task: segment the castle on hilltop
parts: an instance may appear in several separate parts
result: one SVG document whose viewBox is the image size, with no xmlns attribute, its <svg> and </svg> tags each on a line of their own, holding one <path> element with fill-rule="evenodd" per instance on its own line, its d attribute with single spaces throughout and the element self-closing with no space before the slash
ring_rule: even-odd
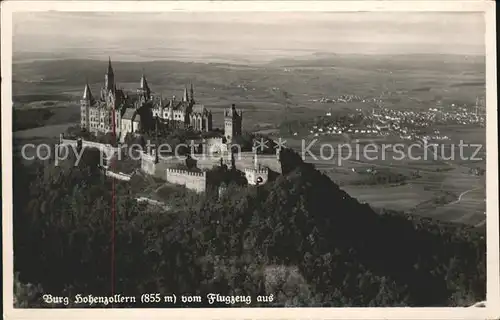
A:
<svg viewBox="0 0 500 320">
<path fill-rule="evenodd" d="M 175 95 L 170 98 L 166 99 L 160 94 L 153 93 L 144 74 L 140 78 L 139 85 L 135 92 L 126 92 L 117 86 L 113 68 L 110 58 L 104 80 L 104 85 L 97 97 L 93 96 L 88 81 L 85 86 L 81 102 L 81 127 L 92 133 L 105 133 L 114 132 L 121 143 L 128 134 L 137 134 L 143 130 L 153 130 L 159 122 L 171 128 L 189 128 L 201 132 L 207 132 L 212 131 L 212 112 L 196 101 L 193 85 L 185 86 L 183 95 L 181 99 L 176 99 Z M 224 110 L 224 136 L 208 137 L 201 138 L 202 154 L 195 161 L 195 166 L 203 172 L 199 173 L 177 169 L 181 165 L 187 165 L 189 157 L 177 157 L 161 159 L 156 149 L 146 152 L 141 152 L 141 168 L 143 172 L 161 179 L 169 183 L 182 185 L 197 192 L 204 192 L 208 184 L 206 171 L 219 166 L 224 166 L 241 172 L 245 177 L 250 185 L 261 185 L 269 182 L 271 174 L 281 174 L 282 170 L 279 149 L 275 155 L 262 154 L 257 156 L 257 148 L 250 152 L 239 152 L 236 158 L 232 148 L 236 138 L 242 135 L 243 112 L 233 104 L 228 108 Z M 194 143 L 190 154 L 194 154 L 195 145 Z"/>
<path fill-rule="evenodd" d="M 185 87 L 182 99 L 178 100 L 174 95 L 170 99 L 166 99 L 160 94 L 153 93 L 144 74 L 141 77 L 139 85 L 135 93 L 128 93 L 118 88 L 110 58 L 109 60 L 103 86 L 98 97 L 94 97 L 88 82 L 85 86 L 82 98 L 80 102 L 81 110 L 81 127 L 93 133 L 104 133 L 115 132 L 122 142 L 127 133 L 136 133 L 147 124 L 147 115 L 152 118 L 176 127 L 191 128 L 197 131 L 207 132 L 212 130 L 212 113 L 203 105 L 196 102 L 194 96 L 194 89 L 192 83 L 189 90 Z M 241 134 L 241 117 L 235 117 L 235 122 L 227 131 L 232 138 L 235 132 Z"/>
<path fill-rule="evenodd" d="M 100 94 L 97 99 L 93 96 L 88 82 L 85 86 L 83 96 L 80 102 L 81 108 L 81 127 L 91 132 L 103 132 L 101 133 L 113 132 L 120 133 L 121 116 L 120 111 L 126 103 L 127 97 L 123 90 L 117 88 L 115 81 L 113 67 L 112 69 L 111 60 L 109 60 L 108 67 L 105 77 L 104 87 L 101 89 Z"/>
</svg>

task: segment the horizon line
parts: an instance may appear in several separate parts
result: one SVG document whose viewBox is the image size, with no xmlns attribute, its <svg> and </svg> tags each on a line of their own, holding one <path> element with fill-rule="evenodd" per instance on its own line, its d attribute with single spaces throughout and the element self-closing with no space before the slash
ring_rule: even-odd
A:
<svg viewBox="0 0 500 320">
<path fill-rule="evenodd" d="M 112 62 L 127 63 L 140 63 L 163 62 L 195 63 L 202 64 L 208 64 L 253 65 L 267 65 L 282 61 L 297 61 L 304 62 L 339 57 L 359 56 L 366 57 L 394 57 L 415 56 L 426 57 L 436 56 L 471 57 L 478 58 L 487 56 L 483 53 L 395 53 L 345 53 L 317 52 L 309 55 L 284 57 L 280 57 L 266 61 L 251 61 L 245 58 L 231 57 L 226 57 L 222 56 L 218 57 L 192 59 L 188 61 L 176 58 L 142 58 L 138 57 L 137 60 L 133 60 L 113 59 L 112 55 L 107 55 L 102 57 L 91 57 L 87 58 L 83 57 L 51 57 L 49 52 L 25 51 L 19 51 L 20 54 L 40 54 L 43 56 L 38 58 L 34 57 L 30 58 L 16 57 L 16 52 L 13 52 L 12 58 L 12 63 L 23 63 L 19 60 L 29 60 L 29 62 L 42 61 L 69 61 L 73 60 L 80 61 L 103 61 L 107 62 L 110 56 Z M 210 60 L 219 60 L 227 60 L 223 62 L 216 62 Z M 236 61 L 241 59 L 241 63 Z"/>
</svg>

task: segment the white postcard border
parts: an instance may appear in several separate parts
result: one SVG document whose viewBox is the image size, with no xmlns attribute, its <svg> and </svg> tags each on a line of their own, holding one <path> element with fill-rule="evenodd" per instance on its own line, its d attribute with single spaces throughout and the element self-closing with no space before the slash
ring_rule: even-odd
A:
<svg viewBox="0 0 500 320">
<path fill-rule="evenodd" d="M 6 319 L 81 319 L 109 317 L 124 319 L 142 317 L 157 319 L 163 318 L 206 319 L 233 319 L 237 318 L 254 319 L 327 318 L 350 319 L 487 319 L 500 317 L 500 290 L 498 190 L 497 105 L 496 62 L 495 5 L 494 1 L 393 1 L 171 1 L 5 1 L 1 3 L 1 27 L 2 45 L 1 50 L 2 96 L 2 181 L 3 243 L 3 273 L 4 285 L 3 289 L 4 315 Z M 13 309 L 12 189 L 5 186 L 12 186 L 12 16 L 12 12 L 27 11 L 50 11 L 102 11 L 125 12 L 182 11 L 265 11 L 371 11 L 412 12 L 417 11 L 484 12 L 486 23 L 486 60 L 487 158 L 487 266 L 487 308 L 238 308 L 214 309 Z"/>
</svg>

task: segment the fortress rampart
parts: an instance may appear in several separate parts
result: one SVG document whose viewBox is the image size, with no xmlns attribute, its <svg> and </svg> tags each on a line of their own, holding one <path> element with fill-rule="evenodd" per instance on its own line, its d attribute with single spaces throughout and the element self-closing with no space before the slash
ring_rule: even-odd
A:
<svg viewBox="0 0 500 320">
<path fill-rule="evenodd" d="M 244 172 L 249 172 L 259 174 L 268 174 L 269 170 L 266 168 L 260 168 L 254 169 L 250 168 L 246 168 L 245 167 Z"/>
<path fill-rule="evenodd" d="M 269 179 L 270 171 L 280 174 L 282 173 L 281 163 L 276 154 L 256 154 L 253 152 L 243 152 L 235 153 L 233 157 L 226 151 L 221 153 L 212 155 L 202 154 L 193 154 L 189 160 L 197 168 L 203 170 L 210 170 L 222 164 L 230 167 L 234 164 L 237 170 L 242 171 L 245 175 L 249 184 L 258 185 L 266 183 Z M 178 169 L 179 165 L 187 165 L 188 157 L 184 156 L 159 156 L 157 159 L 154 149 L 151 155 L 141 151 L 141 169 L 148 174 L 175 184 L 185 185 L 188 188 L 201 192 L 205 190 L 207 185 L 206 176 L 202 176 L 204 173 L 191 172 Z"/>
<path fill-rule="evenodd" d="M 193 190 L 197 192 L 205 192 L 207 184 L 206 172 L 192 172 L 183 170 L 175 169 L 165 169 L 165 181 L 175 184 L 182 185 L 189 189 Z"/>
<path fill-rule="evenodd" d="M 165 173 L 164 175 L 166 169 L 172 169 L 177 167 L 186 163 L 186 157 L 174 157 L 174 156 L 166 158 L 159 157 L 157 164 L 156 161 L 156 156 L 153 154 L 148 154 L 144 152 L 141 152 L 141 168 L 144 172 L 157 178 L 165 180 Z"/>
<path fill-rule="evenodd" d="M 268 154 L 257 154 L 257 160 L 260 167 L 267 168 L 280 174 L 282 173 L 281 163 L 276 155 Z M 254 152 L 242 152 L 235 155 L 235 165 L 238 170 L 244 171 L 245 168 L 255 168 L 254 161 Z"/>
<path fill-rule="evenodd" d="M 142 152 L 141 155 L 141 167 L 144 172 L 158 177 L 162 177 L 163 171 L 168 168 L 175 168 L 179 165 L 186 164 L 187 157 L 183 156 L 175 157 L 176 156 L 158 157 L 158 162 L 155 164 L 155 155 L 149 154 Z M 196 167 L 203 170 L 210 170 L 222 163 L 228 166 L 232 165 L 231 155 L 227 154 L 221 154 L 217 155 L 193 155 L 192 159 L 196 163 Z M 237 170 L 243 171 L 247 168 L 254 168 L 254 152 L 242 152 L 234 155 L 234 162 Z M 265 167 L 279 174 L 283 173 L 282 172 L 281 164 L 275 155 L 259 154 L 257 157 L 258 162 L 261 167 Z"/>
<path fill-rule="evenodd" d="M 116 155 L 121 155 L 123 148 L 119 147 L 114 147 L 109 144 L 105 144 L 81 139 L 82 148 L 95 148 L 102 152 L 106 156 L 106 160 L 108 160 L 112 157 Z M 61 133 L 59 141 L 59 145 L 69 145 L 75 147 L 78 145 L 78 140 L 64 139 Z"/>
</svg>

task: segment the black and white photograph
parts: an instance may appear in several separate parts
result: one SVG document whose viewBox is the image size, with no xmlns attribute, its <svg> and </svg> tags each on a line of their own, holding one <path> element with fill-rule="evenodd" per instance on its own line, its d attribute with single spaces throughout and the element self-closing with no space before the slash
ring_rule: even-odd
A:
<svg viewBox="0 0 500 320">
<path fill-rule="evenodd" d="M 204 10 L 194 1 L 187 10 L 155 10 L 155 2 L 130 2 L 130 8 L 144 6 L 141 10 L 113 10 L 113 1 L 74 11 L 67 2 L 61 10 L 12 10 L 8 1 L 11 24 L 11 61 L 2 65 L 2 98 L 2 126 L 10 131 L 2 130 L 2 184 L 10 193 L 3 191 L 4 237 L 11 240 L 8 289 L 11 309 L 196 309 L 233 308 L 290 310 L 294 308 L 458 308 L 466 312 L 492 310 L 488 281 L 491 270 L 498 272 L 498 238 L 492 246 L 497 252 L 487 257 L 487 236 L 498 237 L 498 225 L 490 229 L 486 221 L 498 221 L 498 201 L 488 189 L 497 190 L 496 65 L 491 63 L 487 42 L 494 41 L 494 6 L 480 1 L 471 10 L 389 10 L 363 10 L 362 1 L 357 1 L 358 10 L 338 10 L 330 3 L 329 10 L 266 10 L 263 4 L 256 10 L 230 10 L 237 5 L 229 0 L 226 10 Z"/>
</svg>

